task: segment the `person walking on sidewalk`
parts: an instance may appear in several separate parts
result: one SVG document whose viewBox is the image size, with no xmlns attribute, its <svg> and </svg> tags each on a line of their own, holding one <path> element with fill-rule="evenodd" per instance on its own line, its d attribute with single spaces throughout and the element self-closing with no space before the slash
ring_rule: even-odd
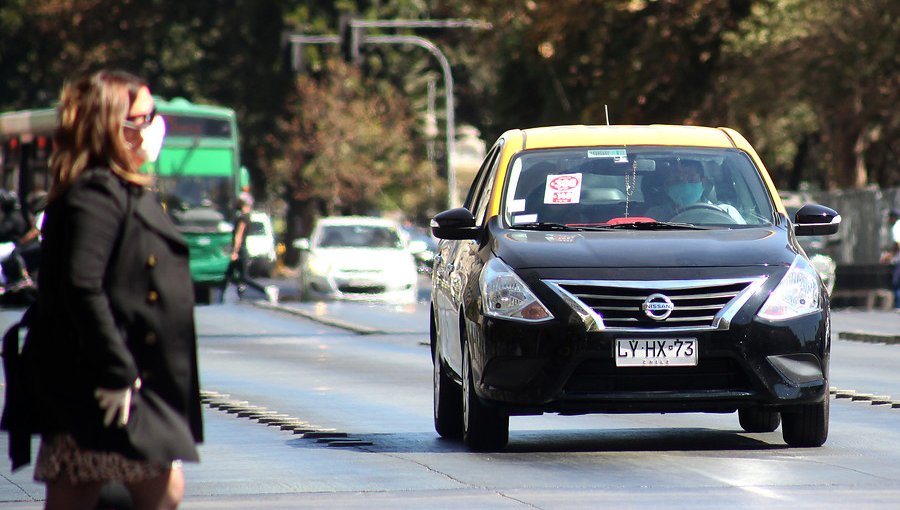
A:
<svg viewBox="0 0 900 510">
<path fill-rule="evenodd" d="M 46 483 L 46 509 L 93 509 L 106 482 L 121 481 L 129 490 L 135 509 L 176 509 L 185 491 L 180 461 L 200 461 L 196 447 L 203 439 L 192 288 L 187 245 L 150 188 L 152 177 L 139 171 L 143 162 L 157 159 L 166 129 L 145 81 L 125 72 L 103 70 L 66 83 L 59 102 L 59 125 L 53 136 L 54 150 L 50 163 L 53 180 L 44 221 L 38 302 L 23 352 L 25 384 L 34 431 L 42 435 L 33 478 Z"/>
<path fill-rule="evenodd" d="M 243 296 L 247 286 L 255 289 L 262 293 L 270 303 L 274 304 L 278 303 L 278 288 L 273 285 L 265 286 L 249 278 L 249 264 L 250 260 L 247 248 L 247 239 L 251 222 L 250 215 L 253 203 L 249 194 L 243 193 L 238 200 L 238 210 L 233 230 L 231 260 L 227 270 L 228 281 L 236 285 L 239 298 Z"/>
</svg>

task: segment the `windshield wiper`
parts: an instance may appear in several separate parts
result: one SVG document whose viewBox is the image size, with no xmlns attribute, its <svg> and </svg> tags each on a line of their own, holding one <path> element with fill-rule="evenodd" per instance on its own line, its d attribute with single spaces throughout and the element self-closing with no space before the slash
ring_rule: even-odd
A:
<svg viewBox="0 0 900 510">
<path fill-rule="evenodd" d="M 649 221 L 635 221 L 637 222 L 620 223 L 609 225 L 579 225 L 571 227 L 587 230 L 681 230 L 707 230 L 706 227 L 685 223 Z"/>
<path fill-rule="evenodd" d="M 549 231 L 566 231 L 579 230 L 580 227 L 551 222 L 530 222 L 526 223 L 520 223 L 509 226 L 512 229 L 544 230 Z"/>
</svg>

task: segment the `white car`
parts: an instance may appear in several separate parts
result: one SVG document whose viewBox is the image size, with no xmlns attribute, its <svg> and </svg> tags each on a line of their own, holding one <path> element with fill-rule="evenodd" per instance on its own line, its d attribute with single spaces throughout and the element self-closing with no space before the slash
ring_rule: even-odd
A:
<svg viewBox="0 0 900 510">
<path fill-rule="evenodd" d="M 246 238 L 246 247 L 250 260 L 249 271 L 252 276 L 271 276 L 276 260 L 276 248 L 271 219 L 267 213 L 260 211 L 251 211 L 249 229 Z"/>
<path fill-rule="evenodd" d="M 408 238 L 395 221 L 375 217 L 350 216 L 346 217 L 327 217 L 319 219 L 310 238 L 296 240 L 293 245 L 301 250 L 300 291 L 302 300 L 330 300 L 335 299 L 365 301 L 376 301 L 400 304 L 414 303 L 417 298 L 417 271 L 414 258 L 408 249 Z"/>
</svg>

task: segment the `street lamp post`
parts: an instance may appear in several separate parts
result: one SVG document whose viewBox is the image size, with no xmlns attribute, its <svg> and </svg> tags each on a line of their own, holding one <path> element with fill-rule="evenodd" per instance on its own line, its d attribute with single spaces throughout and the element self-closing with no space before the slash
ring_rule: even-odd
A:
<svg viewBox="0 0 900 510">
<path fill-rule="evenodd" d="M 440 49 L 428 40 L 417 36 L 366 36 L 363 42 L 374 44 L 409 44 L 424 48 L 437 58 L 441 67 L 445 84 L 446 132 L 446 158 L 448 181 L 448 206 L 451 208 L 459 205 L 458 198 L 455 169 L 453 165 L 453 155 L 455 148 L 455 109 L 453 87 L 453 78 L 449 63 L 446 57 Z"/>
</svg>

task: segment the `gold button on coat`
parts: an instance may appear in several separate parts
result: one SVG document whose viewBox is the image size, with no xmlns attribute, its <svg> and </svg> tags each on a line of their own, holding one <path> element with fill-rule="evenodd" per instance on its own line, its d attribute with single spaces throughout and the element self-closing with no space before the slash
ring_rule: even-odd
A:
<svg viewBox="0 0 900 510">
<path fill-rule="evenodd" d="M 150 267 L 154 267 L 157 263 L 157 259 L 155 255 L 151 254 L 152 255 L 149 255 L 146 261 L 147 266 Z"/>
<path fill-rule="evenodd" d="M 148 292 L 147 298 L 150 303 L 154 303 L 158 301 L 159 297 L 158 291 L 152 290 Z"/>
<path fill-rule="evenodd" d="M 157 341 L 157 335 L 153 332 L 148 332 L 145 336 L 145 342 L 149 345 L 154 345 Z"/>
</svg>

